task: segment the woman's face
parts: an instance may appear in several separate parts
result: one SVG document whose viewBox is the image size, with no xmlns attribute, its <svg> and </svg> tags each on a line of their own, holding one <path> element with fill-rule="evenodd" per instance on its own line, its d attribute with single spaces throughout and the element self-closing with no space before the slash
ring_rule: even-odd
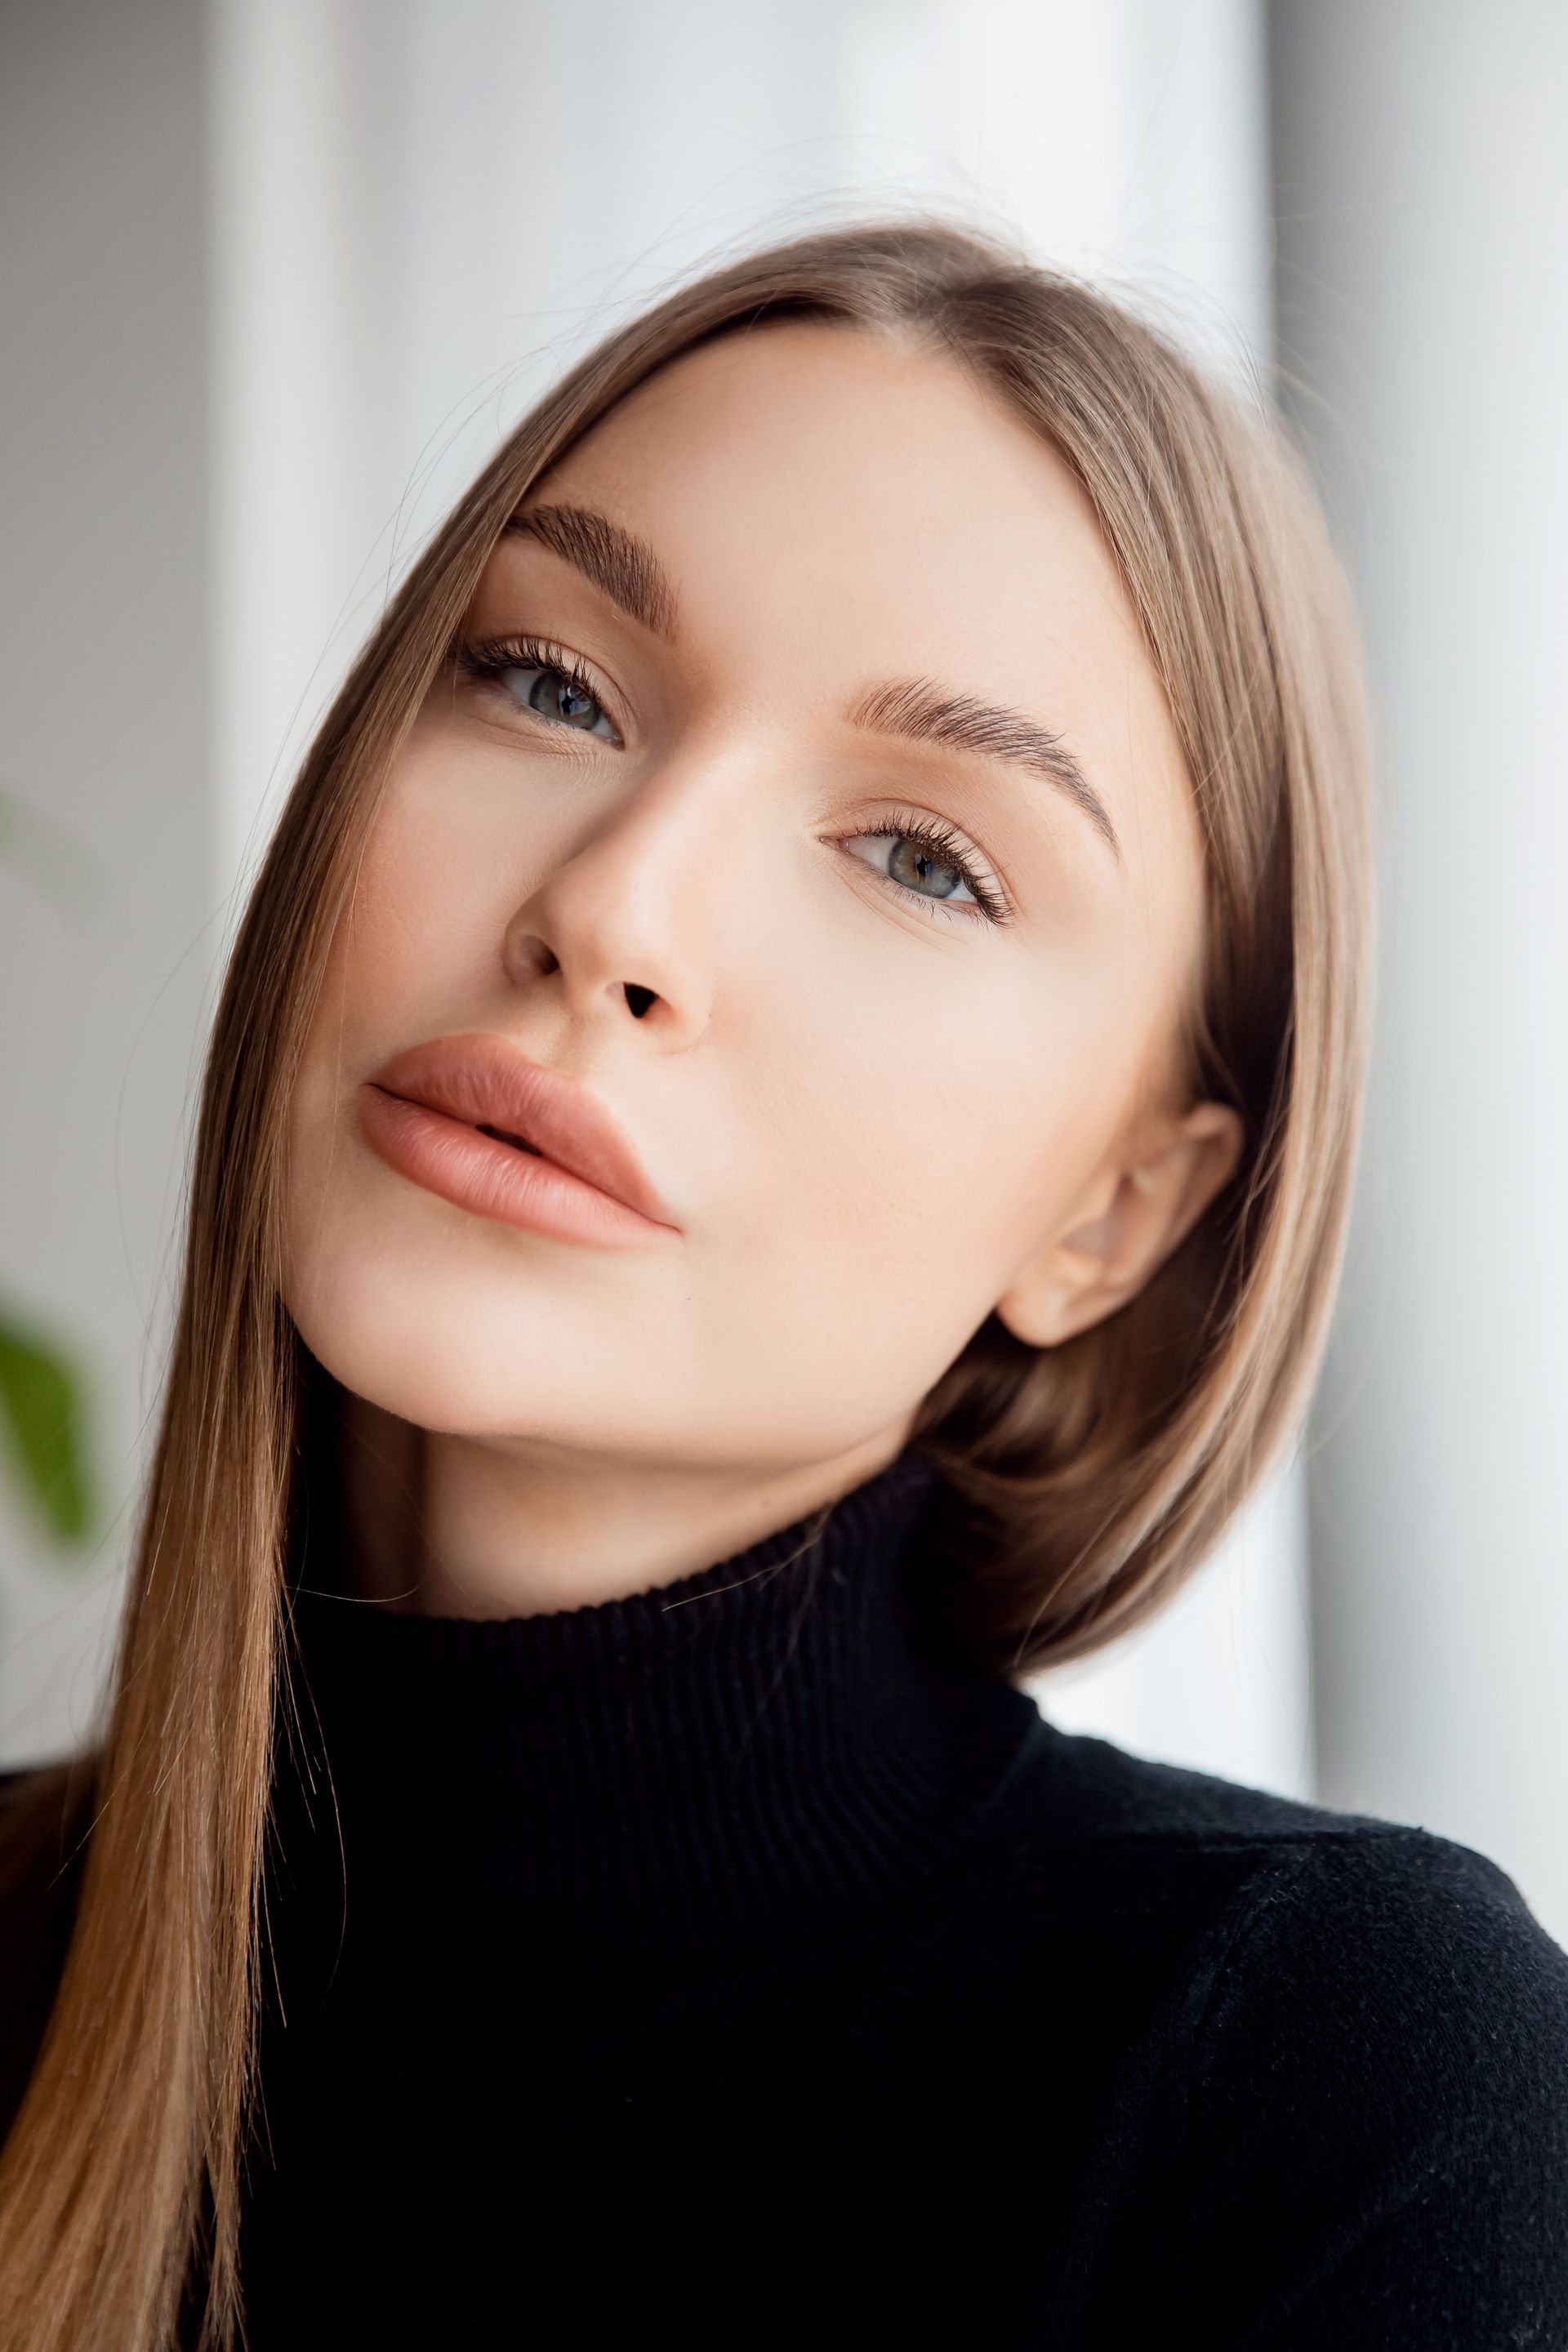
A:
<svg viewBox="0 0 1568 2352">
<path fill-rule="evenodd" d="M 993 1309 L 1030 1344 L 1050 1345 L 1114 1308 L 1173 1244 L 1227 1173 L 1238 1139 L 1231 1115 L 1173 1092 L 1173 1042 L 1199 956 L 1202 865 L 1189 789 L 1165 705 L 1085 498 L 1056 454 L 946 360 L 847 330 L 793 324 L 726 340 L 673 365 L 624 403 L 540 484 L 483 572 L 456 669 L 443 672 L 391 774 L 333 950 L 291 1117 L 289 1304 L 310 1349 L 349 1389 L 421 1427 L 512 1444 L 755 1472 L 890 1456 L 925 1393 Z M 523 1138 L 539 1098 L 521 1056 L 607 1114 L 643 1169 L 652 1217 L 616 1208 L 482 1127 Z"/>
</svg>

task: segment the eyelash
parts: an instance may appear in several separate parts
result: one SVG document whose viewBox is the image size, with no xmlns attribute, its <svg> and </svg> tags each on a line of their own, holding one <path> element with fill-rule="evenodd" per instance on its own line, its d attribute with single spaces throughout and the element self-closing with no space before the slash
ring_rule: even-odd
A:
<svg viewBox="0 0 1568 2352">
<path fill-rule="evenodd" d="M 475 644 L 460 638 L 454 640 L 449 657 L 459 675 L 486 683 L 495 683 L 510 668 L 537 668 L 564 677 L 574 689 L 593 700 L 615 726 L 616 721 L 596 682 L 586 670 L 579 657 L 556 642 L 530 636 L 514 636 Z"/>
<path fill-rule="evenodd" d="M 1005 899 L 979 868 L 959 835 L 942 822 L 900 810 L 887 821 L 839 837 L 841 843 L 853 839 L 908 840 L 955 869 L 972 894 L 973 907 L 952 905 L 915 890 L 886 872 L 881 877 L 887 885 L 932 915 L 1001 923 L 1009 919 Z M 578 656 L 556 642 L 530 636 L 516 636 L 477 644 L 455 639 L 450 656 L 454 667 L 464 677 L 493 684 L 510 668 L 540 668 L 563 677 L 576 691 L 593 699 L 611 719 L 601 693 Z"/>
<path fill-rule="evenodd" d="M 840 836 L 840 840 L 885 838 L 910 841 L 954 868 L 973 896 L 973 906 L 934 898 L 905 885 L 889 873 L 880 877 L 901 895 L 936 915 L 1001 923 L 1008 920 L 1008 909 L 999 891 L 979 869 L 961 837 L 942 822 L 901 810 L 879 824 L 858 827 L 853 834 Z"/>
</svg>

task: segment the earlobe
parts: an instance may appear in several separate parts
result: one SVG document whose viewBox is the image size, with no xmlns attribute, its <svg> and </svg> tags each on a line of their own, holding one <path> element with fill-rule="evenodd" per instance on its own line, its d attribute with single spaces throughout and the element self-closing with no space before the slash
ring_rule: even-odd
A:
<svg viewBox="0 0 1568 2352">
<path fill-rule="evenodd" d="M 1019 1273 L 994 1310 L 1015 1337 L 1034 1347 L 1057 1346 L 1107 1318 L 1138 1293 L 1187 1235 L 1234 1173 L 1246 1140 L 1240 1116 L 1227 1105 L 1205 1101 L 1164 1126 L 1152 1143 L 1146 1130 L 1138 1151 L 1098 1173 L 1066 1228 Z"/>
</svg>

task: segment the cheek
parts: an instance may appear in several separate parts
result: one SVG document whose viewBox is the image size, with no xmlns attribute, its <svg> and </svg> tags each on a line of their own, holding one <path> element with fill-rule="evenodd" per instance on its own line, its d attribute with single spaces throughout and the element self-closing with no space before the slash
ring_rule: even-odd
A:
<svg viewBox="0 0 1568 2352">
<path fill-rule="evenodd" d="M 340 1220 L 353 1208 L 348 1195 L 366 1171 L 342 1146 L 362 1078 L 396 1049 L 450 1024 L 451 1009 L 471 993 L 476 975 L 496 968 L 498 934 L 494 909 L 487 904 L 482 877 L 495 872 L 494 845 L 481 856 L 456 826 L 423 808 L 415 793 L 394 783 L 384 795 L 358 863 L 351 896 L 336 926 L 289 1109 L 288 1177 L 290 1286 L 295 1290 L 323 1284 L 331 1270 L 324 1262 L 345 1245 Z"/>
<path fill-rule="evenodd" d="M 417 739 L 379 802 L 329 954 L 319 1003 L 308 1037 L 294 1125 L 301 1138 L 332 1115 L 362 1077 L 395 1050 L 457 1024 L 461 1007 L 489 1003 L 502 982 L 500 949 L 512 907 L 528 886 L 516 864 L 517 844 L 499 824 L 490 795 L 442 788 L 440 750 Z"/>
<path fill-rule="evenodd" d="M 829 1000 L 805 1006 L 795 991 L 795 1024 L 756 1058 L 745 1121 L 757 1150 L 750 1213 L 724 1241 L 736 1251 L 731 1279 L 768 1294 L 777 1337 L 814 1330 L 847 1349 L 938 1376 L 1028 1257 L 1061 1228 L 1104 1150 L 1132 1079 L 1124 1030 L 1085 985 L 1048 968 L 979 972 L 980 959 L 933 953 L 910 960 L 906 985 L 890 987 L 885 962 L 873 987 L 836 986 Z"/>
<path fill-rule="evenodd" d="M 382 1051 L 391 1050 L 406 1024 L 419 1024 L 427 1007 L 451 1003 L 453 989 L 479 973 L 493 974 L 510 908 L 504 845 L 461 800 L 418 791 L 411 784 L 387 792 L 367 842 L 350 903 L 333 944 L 324 1007 L 335 997 L 345 1029 L 355 1037 L 371 1034 Z"/>
</svg>

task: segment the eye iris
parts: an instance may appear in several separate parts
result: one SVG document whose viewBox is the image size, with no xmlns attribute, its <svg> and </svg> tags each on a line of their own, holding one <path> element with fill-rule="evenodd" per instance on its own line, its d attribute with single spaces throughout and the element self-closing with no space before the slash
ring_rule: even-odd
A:
<svg viewBox="0 0 1568 2352">
<path fill-rule="evenodd" d="M 542 668 L 537 674 L 527 697 L 530 706 L 542 714 L 572 726 L 584 729 L 592 728 L 600 714 L 595 699 L 563 671 Z"/>
<path fill-rule="evenodd" d="M 962 886 L 963 877 L 952 864 L 932 856 L 931 852 L 907 837 L 900 837 L 889 855 L 888 870 L 893 878 L 924 894 L 938 898 L 949 897 Z"/>
</svg>

